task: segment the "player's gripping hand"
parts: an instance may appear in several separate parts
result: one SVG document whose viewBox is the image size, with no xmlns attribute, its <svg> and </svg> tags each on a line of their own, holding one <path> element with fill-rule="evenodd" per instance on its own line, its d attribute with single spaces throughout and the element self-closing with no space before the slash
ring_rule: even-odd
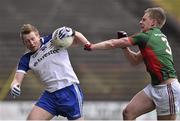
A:
<svg viewBox="0 0 180 121">
<path fill-rule="evenodd" d="M 68 37 L 74 36 L 75 32 L 74 30 L 71 29 L 73 28 L 65 27 L 66 26 L 59 28 L 58 33 L 58 35 L 60 39 Z"/>
<path fill-rule="evenodd" d="M 13 97 L 20 96 L 21 92 L 20 85 L 16 84 L 12 86 L 11 89 L 11 94 Z"/>
<path fill-rule="evenodd" d="M 93 50 L 91 48 L 91 46 L 93 44 L 90 43 L 88 43 L 84 45 L 84 50 L 89 51 Z"/>
<path fill-rule="evenodd" d="M 128 37 L 127 33 L 124 31 L 118 31 L 117 34 L 117 38 L 119 39 L 124 37 Z"/>
</svg>

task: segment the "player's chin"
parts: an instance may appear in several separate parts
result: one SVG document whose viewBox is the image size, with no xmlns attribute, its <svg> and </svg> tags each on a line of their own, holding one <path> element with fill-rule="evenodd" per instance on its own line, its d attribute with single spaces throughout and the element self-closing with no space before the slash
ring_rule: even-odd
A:
<svg viewBox="0 0 180 121">
<path fill-rule="evenodd" d="M 141 27 L 141 31 L 144 32 L 148 31 L 143 27 Z"/>
<path fill-rule="evenodd" d="M 142 26 L 140 26 L 141 30 L 143 30 L 145 28 Z"/>
<path fill-rule="evenodd" d="M 30 47 L 32 48 L 28 48 L 31 52 L 35 52 L 39 49 L 36 47 Z"/>
</svg>

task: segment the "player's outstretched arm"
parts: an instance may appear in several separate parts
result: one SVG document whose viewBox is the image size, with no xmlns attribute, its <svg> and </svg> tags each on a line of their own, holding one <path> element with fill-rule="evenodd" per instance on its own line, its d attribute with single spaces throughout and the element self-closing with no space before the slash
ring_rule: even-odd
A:
<svg viewBox="0 0 180 121">
<path fill-rule="evenodd" d="M 24 77 L 24 73 L 22 73 L 16 72 L 12 82 L 11 85 L 10 90 L 11 88 L 11 92 L 10 92 L 13 97 L 20 96 L 21 92 L 21 89 L 20 89 L 22 81 Z"/>
<path fill-rule="evenodd" d="M 106 49 L 121 48 L 125 48 L 132 45 L 132 44 L 129 40 L 127 33 L 124 31 L 118 31 L 117 34 L 118 35 L 117 39 L 112 39 L 101 42 L 94 44 L 88 44 L 84 46 L 84 49 L 88 51 L 95 50 L 102 50 Z"/>
<path fill-rule="evenodd" d="M 89 50 L 87 51 L 94 50 L 102 50 L 109 49 L 118 48 L 122 48 L 130 46 L 132 46 L 132 44 L 128 39 L 128 37 L 124 37 L 120 39 L 115 39 L 105 40 L 105 41 L 94 44 L 88 45 L 90 46 L 85 46 L 85 50 Z"/>
</svg>

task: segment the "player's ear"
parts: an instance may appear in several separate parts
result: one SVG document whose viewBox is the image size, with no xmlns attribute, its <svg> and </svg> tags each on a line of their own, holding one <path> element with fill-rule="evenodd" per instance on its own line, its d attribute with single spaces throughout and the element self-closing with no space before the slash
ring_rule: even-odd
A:
<svg viewBox="0 0 180 121">
<path fill-rule="evenodd" d="M 152 19 L 151 24 L 152 28 L 153 27 L 157 26 L 157 20 L 156 19 Z"/>
</svg>

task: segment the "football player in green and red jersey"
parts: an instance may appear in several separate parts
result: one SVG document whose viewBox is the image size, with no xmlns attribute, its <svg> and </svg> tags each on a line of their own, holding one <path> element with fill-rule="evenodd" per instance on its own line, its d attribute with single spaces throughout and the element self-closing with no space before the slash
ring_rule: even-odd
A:
<svg viewBox="0 0 180 121">
<path fill-rule="evenodd" d="M 166 19 L 165 11 L 160 7 L 150 8 L 146 9 L 143 17 L 140 22 L 141 32 L 134 35 L 127 37 L 125 32 L 118 34 L 123 38 L 106 40 L 106 41 L 95 44 L 87 44 L 84 49 L 89 51 L 93 50 L 108 49 L 119 48 L 123 48 L 124 53 L 127 58 L 131 63 L 136 65 L 143 61 L 144 62 L 149 73 L 151 77 L 151 83 L 145 87 L 145 88 L 135 95 L 123 111 L 123 120 L 133 120 L 142 115 L 156 109 L 157 113 L 157 120 L 176 120 L 176 115 L 179 110 L 180 102 L 180 83 L 178 82 L 175 69 L 174 70 L 173 59 L 171 49 L 168 43 L 167 38 L 160 30 L 165 23 Z M 132 51 L 127 47 L 137 45 L 140 51 L 136 52 Z"/>
</svg>

